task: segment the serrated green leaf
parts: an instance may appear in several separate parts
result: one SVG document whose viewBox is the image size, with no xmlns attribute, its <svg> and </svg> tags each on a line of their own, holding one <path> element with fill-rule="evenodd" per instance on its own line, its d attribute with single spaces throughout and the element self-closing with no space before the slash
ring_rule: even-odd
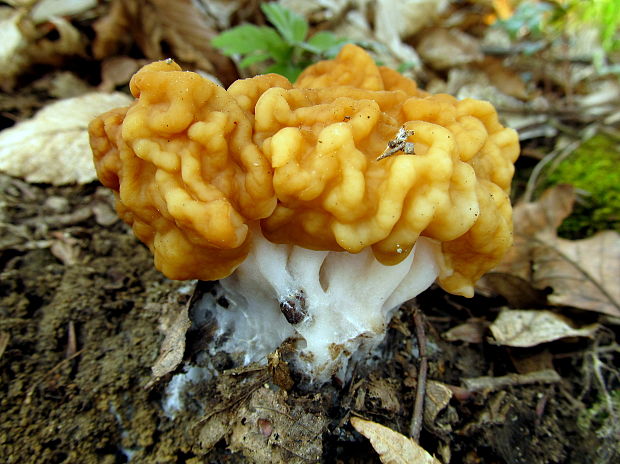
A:
<svg viewBox="0 0 620 464">
<path fill-rule="evenodd" d="M 276 3 L 262 3 L 261 9 L 268 19 L 276 28 L 282 37 L 290 44 L 295 44 L 304 41 L 308 32 L 308 24 L 304 18 Z"/>
<path fill-rule="evenodd" d="M 212 39 L 212 45 L 221 50 L 225 55 L 242 54 L 258 51 L 266 51 L 275 54 L 281 53 L 283 49 L 289 48 L 288 46 L 276 32 L 271 28 L 264 26 L 246 25 L 242 25 L 224 32 Z"/>
</svg>

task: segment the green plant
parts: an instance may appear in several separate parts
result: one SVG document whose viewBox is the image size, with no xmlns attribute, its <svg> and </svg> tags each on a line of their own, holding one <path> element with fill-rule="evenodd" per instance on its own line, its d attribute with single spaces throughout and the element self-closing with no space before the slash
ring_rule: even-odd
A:
<svg viewBox="0 0 620 464">
<path fill-rule="evenodd" d="M 228 56 L 241 56 L 240 67 L 245 68 L 257 63 L 264 62 L 269 64 L 263 71 L 278 73 L 294 81 L 303 69 L 319 59 L 333 57 L 348 40 L 340 38 L 329 32 L 324 31 L 318 32 L 308 38 L 309 25 L 305 19 L 275 3 L 262 3 L 261 9 L 268 20 L 275 28 L 247 24 L 236 27 L 222 33 L 213 39 L 212 44 Z"/>
<path fill-rule="evenodd" d="M 605 135 L 599 134 L 582 143 L 570 156 L 550 168 L 546 178 L 546 186 L 569 183 L 582 192 L 581 200 L 575 207 L 572 214 L 563 222 L 559 229 L 560 235 L 567 238 L 576 239 L 589 236 L 601 230 L 614 229 L 620 232 L 620 171 L 618 167 L 620 163 L 620 141 Z"/>
<path fill-rule="evenodd" d="M 567 34 L 567 31 L 572 30 L 574 34 L 580 30 L 583 25 L 590 25 L 595 27 L 599 33 L 601 44 L 607 54 L 620 49 L 620 40 L 618 33 L 620 26 L 620 2 L 616 0 L 576 0 L 554 1 L 525 0 L 520 3 L 512 16 L 507 19 L 496 22 L 497 26 L 505 30 L 513 38 L 527 41 L 523 47 L 525 53 L 534 53 L 552 41 Z"/>
<path fill-rule="evenodd" d="M 577 418 L 577 425 L 584 436 L 593 435 L 601 441 L 600 446 L 595 446 L 592 452 L 592 456 L 596 463 L 605 463 L 618 462 L 617 460 L 620 456 L 620 442 L 618 439 L 620 432 L 620 426 L 618 419 L 620 412 L 620 390 L 616 389 L 604 395 L 600 394 L 589 408 L 581 412 Z"/>
<path fill-rule="evenodd" d="M 539 39 L 543 37 L 548 23 L 554 8 L 552 4 L 545 2 L 524 1 L 526 2 L 521 2 L 512 15 L 507 19 L 498 21 L 497 25 L 507 31 L 512 38 L 516 39 L 528 36 L 534 39 Z"/>
<path fill-rule="evenodd" d="M 620 50 L 620 36 L 618 32 L 620 29 L 620 2 L 617 0 L 598 0 L 582 1 L 572 0 L 572 1 L 583 19 L 597 25 L 603 47 L 607 53 L 614 51 Z"/>
</svg>

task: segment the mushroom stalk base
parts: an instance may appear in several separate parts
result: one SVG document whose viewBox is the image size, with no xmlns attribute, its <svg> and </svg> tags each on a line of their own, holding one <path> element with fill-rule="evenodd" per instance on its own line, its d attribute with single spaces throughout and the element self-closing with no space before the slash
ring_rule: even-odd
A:
<svg viewBox="0 0 620 464">
<path fill-rule="evenodd" d="M 336 376 L 344 381 L 350 359 L 363 359 L 383 340 L 390 320 L 398 307 L 430 286 L 439 274 L 439 244 L 433 240 L 421 237 L 407 258 L 397 265 L 387 266 L 378 262 L 368 248 L 359 253 L 315 251 L 295 246 L 271 243 L 256 231 L 250 254 L 237 270 L 229 277 L 220 281 L 223 295 L 206 294 L 199 305 L 215 319 L 217 327 L 214 337 L 218 350 L 241 355 L 244 364 L 262 361 L 287 339 L 294 342 L 295 350 L 290 361 L 310 385 L 321 385 Z"/>
</svg>

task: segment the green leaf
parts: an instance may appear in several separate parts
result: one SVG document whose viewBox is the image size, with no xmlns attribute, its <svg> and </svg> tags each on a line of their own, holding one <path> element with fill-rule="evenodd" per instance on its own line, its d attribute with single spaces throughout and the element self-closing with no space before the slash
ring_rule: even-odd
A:
<svg viewBox="0 0 620 464">
<path fill-rule="evenodd" d="M 242 54 L 258 51 L 266 51 L 276 55 L 283 52 L 288 46 L 276 32 L 271 28 L 264 26 L 260 27 L 253 25 L 242 25 L 224 32 L 212 39 L 212 45 L 221 50 L 225 55 Z"/>
<path fill-rule="evenodd" d="M 274 57 L 269 53 L 256 53 L 258 54 L 249 55 L 242 59 L 239 63 L 239 68 L 245 68 L 262 61 L 266 61 Z"/>
<path fill-rule="evenodd" d="M 290 44 L 296 44 L 303 41 L 306 37 L 308 32 L 308 24 L 304 18 L 276 3 L 262 3 L 261 9 L 269 21 L 273 24 L 284 39 Z"/>
<path fill-rule="evenodd" d="M 306 43 L 308 45 L 314 50 L 314 53 L 321 53 L 326 52 L 335 47 L 340 47 L 349 40 L 341 38 L 336 37 L 333 33 L 326 31 L 320 31 L 313 35 Z"/>
<path fill-rule="evenodd" d="M 268 67 L 266 70 L 267 73 L 276 73 L 282 75 L 288 79 L 289 81 L 294 82 L 302 71 L 304 69 L 289 62 L 281 62 Z"/>
<path fill-rule="evenodd" d="M 397 70 L 400 73 L 402 73 L 406 71 L 416 67 L 416 65 L 414 62 L 408 61 L 407 62 L 403 62 L 398 65 Z"/>
</svg>

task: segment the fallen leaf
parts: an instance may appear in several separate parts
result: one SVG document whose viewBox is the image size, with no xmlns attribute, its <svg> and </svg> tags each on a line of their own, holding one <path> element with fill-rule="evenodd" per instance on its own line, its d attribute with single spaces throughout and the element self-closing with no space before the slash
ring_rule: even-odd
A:
<svg viewBox="0 0 620 464">
<path fill-rule="evenodd" d="M 557 239 L 553 254 L 537 260 L 537 268 L 535 274 L 535 285 L 540 288 L 551 287 L 555 291 L 548 297 L 551 303 L 557 305 L 568 305 L 604 313 L 614 316 L 620 316 L 620 234 L 613 231 L 603 231 L 590 238 L 572 242 L 568 240 Z"/>
<path fill-rule="evenodd" d="M 442 383 L 434 380 L 428 380 L 426 387 L 426 394 L 424 412 L 424 420 L 426 424 L 432 427 L 437 427 L 436 420 L 439 413 L 445 409 L 448 405 L 453 396 L 453 392 L 449 387 Z"/>
<path fill-rule="evenodd" d="M 432 24 L 447 7 L 448 2 L 444 0 L 384 0 L 376 3 L 374 10 L 374 30 L 376 39 L 390 50 L 392 54 L 404 62 L 417 67 L 421 67 L 421 61 L 415 49 L 401 39 L 411 36 L 423 28 Z"/>
<path fill-rule="evenodd" d="M 160 353 L 152 368 L 152 373 L 155 378 L 159 378 L 175 370 L 182 361 L 185 350 L 186 333 L 191 324 L 188 315 L 188 307 L 186 306 L 178 313 L 172 323 L 167 329 L 165 333 L 165 337 L 160 349 Z"/>
<path fill-rule="evenodd" d="M 440 464 L 440 462 L 432 456 L 413 440 L 389 428 L 371 421 L 364 420 L 353 416 L 350 421 L 353 427 L 361 434 L 370 440 L 372 446 L 379 456 L 382 464 Z"/>
<path fill-rule="evenodd" d="M 234 451 L 240 451 L 252 462 L 259 464 L 301 464 L 309 462 L 320 462 L 323 446 L 322 434 L 326 429 L 328 419 L 323 416 L 306 412 L 303 406 L 287 399 L 287 394 L 282 390 L 275 391 L 265 386 L 255 391 L 247 402 L 241 405 L 237 411 L 229 442 L 230 449 Z"/>
<path fill-rule="evenodd" d="M 31 14 L 32 19 L 36 22 L 41 22 L 50 20 L 55 17 L 72 16 L 82 13 L 97 6 L 97 0 L 41 0 L 36 2 L 32 9 Z"/>
<path fill-rule="evenodd" d="M 207 2 L 203 1 L 199 4 L 215 22 L 219 30 L 225 30 L 230 28 L 234 16 L 237 16 L 238 23 L 243 21 L 252 22 L 251 19 L 257 12 L 256 5 L 250 0 L 210 0 Z M 281 5 L 284 2 L 280 1 Z"/>
<path fill-rule="evenodd" d="M 469 63 L 482 61 L 483 57 L 479 44 L 476 38 L 456 29 L 445 29 L 437 28 L 430 31 L 423 38 L 416 49 L 425 62 L 434 68 L 440 70 L 447 69 Z"/>
<path fill-rule="evenodd" d="M 201 447 L 206 451 L 212 449 L 223 437 L 229 433 L 233 425 L 234 411 L 226 410 L 213 415 L 202 424 L 198 437 Z"/>
<path fill-rule="evenodd" d="M 108 188 L 98 187 L 91 206 L 96 222 L 100 225 L 107 227 L 119 221 L 118 215 L 114 209 L 114 198 L 112 193 Z"/>
<path fill-rule="evenodd" d="M 488 322 L 486 320 L 478 318 L 471 318 L 464 323 L 454 327 L 442 334 L 444 339 L 451 342 L 456 341 L 463 341 L 469 343 L 481 343 L 483 340 L 483 336 L 488 326 Z"/>
<path fill-rule="evenodd" d="M 81 252 L 79 245 L 79 241 L 68 233 L 58 232 L 53 232 L 54 239 L 51 244 L 50 250 L 52 254 L 64 264 L 68 266 L 78 264 Z"/>
<path fill-rule="evenodd" d="M 115 107 L 127 105 L 132 101 L 131 97 L 121 93 L 106 94 L 102 93 L 92 93 L 78 97 L 57 101 L 40 110 L 32 119 L 21 122 L 10 128 L 0 132 L 0 170 L 10 175 L 22 178 L 29 182 L 49 183 L 55 185 L 62 185 L 76 182 L 82 184 L 90 182 L 97 178 L 92 160 L 92 153 L 89 145 L 87 129 L 89 122 L 96 116 Z"/>
<path fill-rule="evenodd" d="M 99 60 L 103 60 L 108 57 L 115 55 L 118 50 L 122 48 L 122 45 L 128 46 L 132 43 L 130 32 L 131 18 L 137 16 L 137 12 L 131 12 L 126 9 L 125 3 L 121 0 L 114 0 L 110 4 L 107 14 L 98 18 L 93 24 L 93 28 L 96 34 L 92 44 L 92 49 L 94 57 Z M 135 27 L 141 27 L 138 22 Z"/>
<path fill-rule="evenodd" d="M 211 45 L 211 40 L 217 33 L 209 24 L 209 18 L 194 2 L 187 0 L 149 0 L 142 2 L 135 2 L 128 0 L 116 0 L 111 3 L 109 13 L 95 22 L 94 27 L 96 35 L 93 45 L 93 53 L 96 58 L 103 59 L 113 55 L 132 38 L 149 60 L 157 60 L 172 57 L 180 62 L 217 75 L 226 86 L 238 77 L 235 67 L 231 60 L 217 52 Z"/>
<path fill-rule="evenodd" d="M 538 371 L 553 369 L 553 354 L 547 348 L 542 350 L 506 350 L 518 374 L 527 374 Z"/>
<path fill-rule="evenodd" d="M 38 82 L 45 85 L 50 96 L 56 99 L 63 99 L 77 97 L 86 94 L 95 90 L 86 82 L 73 73 L 66 71 L 57 71 L 47 75 Z"/>
<path fill-rule="evenodd" d="M 100 91 L 109 92 L 122 85 L 126 85 L 130 80 L 133 75 L 137 72 L 139 68 L 147 63 L 146 60 L 140 60 L 128 57 L 129 56 L 113 56 L 102 61 L 101 66 L 101 83 L 98 88 Z"/>
<path fill-rule="evenodd" d="M 575 328 L 569 319 L 563 316 L 547 310 L 516 310 L 504 309 L 491 325 L 490 329 L 496 342 L 501 345 L 516 347 L 530 347 L 568 337 L 591 337 L 598 328 L 598 324 L 593 324 L 580 328 Z"/>
<path fill-rule="evenodd" d="M 382 409 L 386 411 L 390 414 L 396 414 L 402 410 L 402 405 L 398 397 L 396 385 L 387 379 L 373 379 L 368 385 L 366 395 L 368 400 L 373 405 L 373 410 Z"/>
<path fill-rule="evenodd" d="M 10 87 L 5 81 L 12 81 L 22 68 L 28 65 L 28 60 L 22 52 L 26 48 L 28 43 L 19 26 L 22 18 L 22 14 L 11 8 L 0 8 L 0 78 L 3 88 Z"/>
<path fill-rule="evenodd" d="M 620 316 L 620 235 L 614 231 L 603 231 L 589 238 L 574 241 L 558 238 L 556 229 L 571 212 L 575 197 L 572 187 L 563 184 L 548 190 L 535 202 L 517 204 L 513 211 L 515 245 L 500 264 L 494 271 L 515 275 L 531 283 L 533 287 L 540 290 L 551 289 L 548 300 L 551 304 L 572 306 L 581 309 L 594 311 L 617 317 Z"/>
<path fill-rule="evenodd" d="M 14 84 L 17 76 L 30 66 L 36 63 L 58 65 L 64 57 L 83 54 L 88 41 L 68 20 L 56 16 L 51 18 L 39 27 L 31 16 L 32 12 L 25 8 L 6 8 L 0 7 L 0 87 L 6 90 L 10 90 Z M 50 34 L 53 30 L 56 34 Z"/>
<path fill-rule="evenodd" d="M 603 119 L 611 118 L 617 121 L 617 117 L 619 112 L 620 98 L 620 84 L 617 78 L 613 77 L 608 79 L 594 80 L 590 84 L 590 88 L 587 94 L 580 96 L 576 96 L 576 103 L 581 109 L 582 113 Z M 615 114 L 616 118 L 612 118 Z"/>
<path fill-rule="evenodd" d="M 536 289 L 532 285 L 530 281 L 526 280 L 519 276 L 512 274 L 492 271 L 486 274 L 476 283 L 476 290 L 480 293 L 489 297 L 496 295 L 500 295 L 506 299 L 510 307 L 517 308 L 528 308 L 539 307 L 545 305 L 547 301 L 547 295 L 545 291 Z"/>
<path fill-rule="evenodd" d="M 492 84 L 498 88 L 504 94 L 523 100 L 529 100 L 531 96 L 526 87 L 526 85 L 520 74 L 511 69 L 506 67 L 503 60 L 491 57 L 486 57 L 480 66 L 484 71 Z"/>
</svg>

